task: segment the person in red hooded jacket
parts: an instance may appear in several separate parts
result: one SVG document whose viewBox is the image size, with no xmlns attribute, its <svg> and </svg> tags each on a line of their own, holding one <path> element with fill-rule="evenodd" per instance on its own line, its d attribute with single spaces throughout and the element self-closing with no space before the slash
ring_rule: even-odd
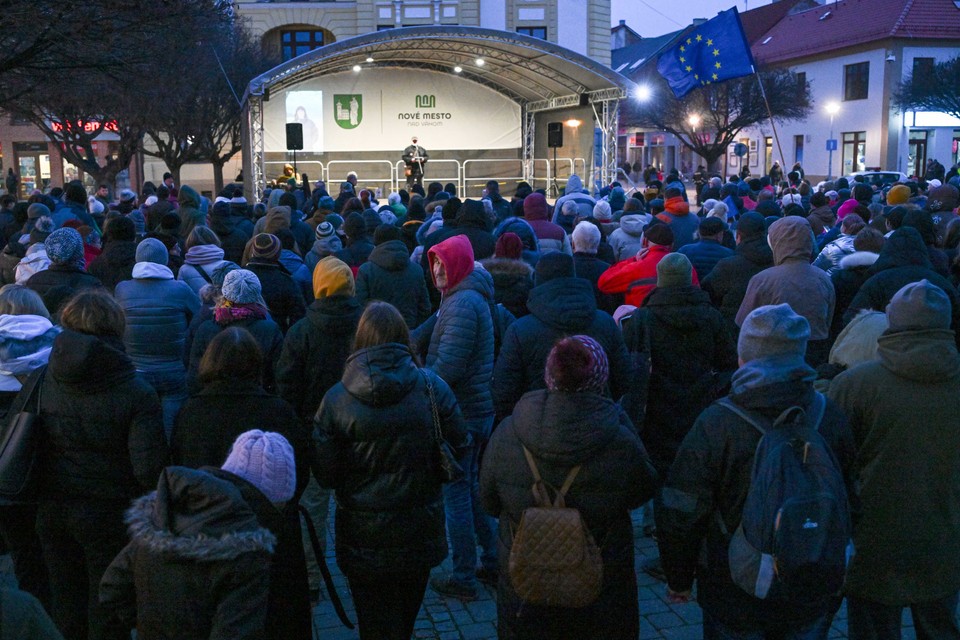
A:
<svg viewBox="0 0 960 640">
<path fill-rule="evenodd" d="M 698 216 L 690 214 L 689 205 L 684 198 L 682 193 L 678 188 L 668 187 L 665 192 L 664 211 L 655 217 L 670 225 L 674 236 L 673 249 L 677 250 L 682 246 L 693 243 L 698 230 L 700 221 Z"/>
<path fill-rule="evenodd" d="M 429 340 L 425 365 L 443 379 L 453 391 L 473 442 L 458 450 L 458 459 L 465 472 L 464 479 L 444 485 L 443 490 L 447 524 L 453 557 L 453 573 L 434 577 L 430 584 L 440 594 L 471 601 L 477 597 L 477 578 L 493 582 L 497 573 L 497 533 L 494 521 L 479 508 L 478 451 L 490 436 L 494 420 L 494 408 L 491 387 L 494 359 L 494 330 L 491 308 L 494 298 L 493 278 L 482 268 L 475 268 L 474 255 L 469 239 L 463 235 L 455 235 L 427 250 L 430 270 L 435 285 L 442 295 L 440 306 L 436 315 L 414 331 L 414 339 L 418 346 Z M 478 568 L 476 550 L 478 541 L 483 550 Z"/>
<path fill-rule="evenodd" d="M 646 298 L 657 285 L 657 264 L 667 255 L 673 251 L 674 235 L 672 225 L 656 219 L 645 227 L 641 250 L 636 257 L 624 260 L 612 266 L 599 277 L 598 287 L 601 292 L 610 295 L 623 294 L 625 304 L 640 307 Z M 699 287 L 699 281 L 695 269 L 693 275 L 693 283 Z"/>
</svg>

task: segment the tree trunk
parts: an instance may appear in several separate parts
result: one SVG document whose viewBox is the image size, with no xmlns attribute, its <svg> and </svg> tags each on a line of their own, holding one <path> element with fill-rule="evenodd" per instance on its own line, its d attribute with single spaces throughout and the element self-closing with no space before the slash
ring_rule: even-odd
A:
<svg viewBox="0 0 960 640">
<path fill-rule="evenodd" d="M 174 166 L 168 166 L 172 175 L 174 183 L 178 188 L 181 186 L 181 173 L 182 165 L 178 164 Z"/>
<path fill-rule="evenodd" d="M 224 187 L 224 169 L 225 161 L 213 161 L 212 164 L 214 172 L 214 194 L 215 196 L 220 194 Z"/>
</svg>

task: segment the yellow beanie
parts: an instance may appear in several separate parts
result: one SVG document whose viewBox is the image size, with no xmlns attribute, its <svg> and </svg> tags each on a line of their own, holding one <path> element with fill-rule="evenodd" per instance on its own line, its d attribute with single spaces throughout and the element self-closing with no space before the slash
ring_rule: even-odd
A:
<svg viewBox="0 0 960 640">
<path fill-rule="evenodd" d="M 887 204 L 892 206 L 895 205 L 906 204 L 911 195 L 911 191 L 909 187 L 901 184 L 902 185 L 893 185 L 887 194 Z"/>
<path fill-rule="evenodd" d="M 328 256 L 320 261 L 315 268 L 313 274 L 313 288 L 314 296 L 317 300 L 336 295 L 355 296 L 355 282 L 352 270 L 347 264 L 333 256 Z"/>
</svg>

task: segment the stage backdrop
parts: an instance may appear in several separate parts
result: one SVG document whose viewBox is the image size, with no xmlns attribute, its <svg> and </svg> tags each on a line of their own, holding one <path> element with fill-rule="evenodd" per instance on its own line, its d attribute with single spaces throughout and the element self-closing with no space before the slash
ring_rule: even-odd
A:
<svg viewBox="0 0 960 640">
<path fill-rule="evenodd" d="M 451 74 L 407 70 L 366 68 L 358 73 L 351 72 L 308 80 L 275 94 L 264 104 L 265 150 L 269 152 L 286 151 L 285 122 L 303 122 L 304 152 L 388 151 L 399 155 L 414 134 L 427 152 L 451 150 L 515 149 L 521 146 L 520 106 L 491 89 Z"/>
</svg>

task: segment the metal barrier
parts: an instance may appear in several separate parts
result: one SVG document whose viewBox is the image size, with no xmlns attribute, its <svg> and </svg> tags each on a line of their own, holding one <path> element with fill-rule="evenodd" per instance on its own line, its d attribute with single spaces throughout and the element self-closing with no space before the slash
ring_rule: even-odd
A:
<svg viewBox="0 0 960 640">
<path fill-rule="evenodd" d="M 582 158 L 573 158 L 573 172 L 577 173 L 577 164 L 580 163 L 580 171 L 578 174 L 582 177 L 586 175 L 588 170 L 587 165 L 586 159 Z"/>
<path fill-rule="evenodd" d="M 462 167 L 462 172 L 464 189 L 463 190 L 464 197 L 469 197 L 470 183 L 475 182 L 485 183 L 489 180 L 506 181 L 512 181 L 516 182 L 524 179 L 523 172 L 523 161 L 520 159 L 471 159 L 463 162 Z M 514 175 L 500 175 L 486 174 L 482 177 L 472 178 L 468 176 L 468 170 L 471 166 L 483 164 L 484 163 L 488 164 L 495 163 L 506 164 L 511 163 L 515 163 L 517 170 Z M 480 196 L 482 193 L 482 190 L 475 195 Z"/>
<path fill-rule="evenodd" d="M 348 173 L 356 170 L 358 165 L 371 165 L 386 166 L 388 175 L 384 178 L 379 176 L 374 178 L 363 176 L 357 171 L 357 178 L 358 184 L 373 184 L 382 191 L 384 187 L 391 188 L 396 184 L 395 168 L 390 160 L 332 160 L 327 163 L 325 179 L 328 184 L 328 192 L 335 193 L 339 192 L 339 187 L 336 183 L 345 181 Z M 342 178 L 338 175 L 332 177 L 334 165 L 350 167 L 344 173 Z"/>
<path fill-rule="evenodd" d="M 424 182 L 439 182 L 444 183 L 453 182 L 457 188 L 459 194 L 464 192 L 464 187 L 462 179 L 463 175 L 463 166 L 458 160 L 452 159 L 435 159 L 428 162 L 428 167 L 432 168 L 439 164 L 453 164 L 456 168 L 456 176 L 452 177 L 436 176 L 432 174 L 428 177 L 425 176 Z M 394 190 L 398 190 L 406 187 L 406 179 L 403 172 L 406 164 L 401 160 L 396 163 L 395 168 L 396 181 L 393 186 Z"/>
</svg>

